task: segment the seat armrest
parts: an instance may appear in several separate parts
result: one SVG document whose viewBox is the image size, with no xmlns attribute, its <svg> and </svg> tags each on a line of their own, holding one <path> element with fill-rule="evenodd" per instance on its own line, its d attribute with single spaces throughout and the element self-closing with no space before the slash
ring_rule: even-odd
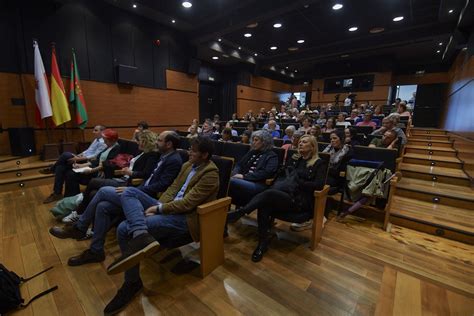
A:
<svg viewBox="0 0 474 316">
<path fill-rule="evenodd" d="M 216 211 L 217 211 L 227 206 L 230 206 L 231 202 L 232 199 L 229 197 L 225 197 L 223 198 L 199 205 L 197 208 L 197 214 L 202 215 Z"/>
<path fill-rule="evenodd" d="M 325 185 L 323 189 L 319 191 L 314 191 L 314 195 L 315 201 L 314 200 L 313 218 L 312 235 L 311 239 L 310 246 L 312 250 L 316 249 L 316 248 L 322 237 L 323 221 L 327 198 L 330 187 L 329 185 Z"/>
<path fill-rule="evenodd" d="M 275 179 L 276 178 L 270 178 L 265 180 L 265 184 L 269 186 L 272 185 Z"/>
</svg>

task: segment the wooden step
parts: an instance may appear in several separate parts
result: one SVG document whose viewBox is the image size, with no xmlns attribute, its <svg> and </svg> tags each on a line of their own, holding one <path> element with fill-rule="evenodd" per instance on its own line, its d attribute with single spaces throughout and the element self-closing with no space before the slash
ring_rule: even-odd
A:
<svg viewBox="0 0 474 316">
<path fill-rule="evenodd" d="M 431 140 L 436 141 L 434 140 L 443 141 L 448 141 L 450 140 L 450 136 L 448 135 L 434 135 L 416 134 L 411 134 L 409 138 L 414 138 L 424 140 Z"/>
<path fill-rule="evenodd" d="M 402 178 L 397 185 L 396 195 L 399 196 L 410 198 L 422 201 L 462 208 L 474 211 L 474 190 L 470 187 L 458 186 L 444 183 L 420 180 L 421 179 L 407 178 Z"/>
<path fill-rule="evenodd" d="M 456 157 L 440 156 L 435 156 L 423 154 L 410 153 L 406 153 L 403 157 L 403 162 L 408 163 L 414 164 L 418 164 L 430 166 L 434 166 L 450 168 L 458 169 L 462 169 L 463 165 L 462 161 Z"/>
<path fill-rule="evenodd" d="M 27 176 L 19 178 L 0 179 L 0 192 L 4 192 L 8 191 L 19 190 L 26 188 L 42 185 L 52 184 L 54 180 L 54 175 L 48 175 L 39 174 L 35 175 Z"/>
<path fill-rule="evenodd" d="M 404 197 L 397 195 L 393 197 L 390 215 L 390 223 L 422 231 L 471 244 L 474 244 L 474 211 L 460 208 L 432 203 Z"/>
<path fill-rule="evenodd" d="M 416 164 L 402 163 L 400 165 L 400 170 L 404 177 L 415 178 L 428 181 L 439 182 L 457 185 L 467 186 L 471 185 L 469 177 L 465 174 L 463 170 L 456 169 L 450 168 L 427 166 Z"/>
<path fill-rule="evenodd" d="M 414 127 L 412 128 L 411 129 L 412 133 L 422 134 L 441 135 L 446 135 L 448 131 L 439 129 L 424 128 L 420 128 Z"/>
<path fill-rule="evenodd" d="M 408 144 L 418 146 L 434 147 L 453 148 L 453 143 L 452 141 L 438 140 L 426 140 L 418 138 L 412 138 L 411 136 L 408 140 Z"/>
<path fill-rule="evenodd" d="M 3 158 L 4 159 L 0 161 L 0 169 L 10 168 L 15 167 L 20 165 L 38 161 L 40 160 L 40 156 L 38 155 L 34 155 L 36 156 L 24 157 L 6 156 L 2 156 Z"/>
<path fill-rule="evenodd" d="M 0 169 L 0 179 L 19 178 L 27 176 L 38 175 L 40 170 L 51 165 L 51 162 L 38 161 L 34 162 L 25 164 L 20 164 L 19 166 L 15 167 Z"/>
<path fill-rule="evenodd" d="M 437 156 L 442 156 L 455 157 L 457 156 L 457 152 L 456 150 L 452 148 L 440 147 L 434 147 L 420 146 L 407 144 L 405 147 L 406 149 L 406 153 L 410 153 L 426 155 Z"/>
</svg>

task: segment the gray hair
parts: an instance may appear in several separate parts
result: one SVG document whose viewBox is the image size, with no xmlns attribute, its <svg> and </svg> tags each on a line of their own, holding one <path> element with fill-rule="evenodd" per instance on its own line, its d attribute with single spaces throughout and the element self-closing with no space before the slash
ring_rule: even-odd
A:
<svg viewBox="0 0 474 316">
<path fill-rule="evenodd" d="M 392 113 L 386 118 L 390 119 L 396 126 L 400 121 L 400 114 L 398 113 Z"/>
<path fill-rule="evenodd" d="M 270 133 L 266 130 L 258 130 L 253 132 L 251 137 L 251 141 L 253 141 L 254 137 L 257 137 L 261 139 L 263 143 L 263 146 L 262 151 L 267 151 L 272 149 L 273 147 L 273 139 Z"/>
<path fill-rule="evenodd" d="M 290 125 L 284 130 L 292 130 L 294 133 L 296 130 L 296 129 L 294 125 Z"/>
</svg>

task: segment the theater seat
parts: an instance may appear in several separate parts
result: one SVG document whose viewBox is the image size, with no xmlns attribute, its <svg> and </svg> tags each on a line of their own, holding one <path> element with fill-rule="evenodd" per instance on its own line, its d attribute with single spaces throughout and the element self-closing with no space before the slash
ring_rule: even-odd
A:
<svg viewBox="0 0 474 316">
<path fill-rule="evenodd" d="M 200 248 L 199 252 L 200 258 L 200 273 L 203 278 L 224 262 L 224 243 L 223 239 L 226 216 L 231 203 L 231 198 L 227 196 L 231 174 L 234 162 L 233 158 L 213 156 L 212 161 L 216 164 L 219 169 L 219 190 L 217 200 L 206 203 L 198 206 L 197 211 L 200 229 Z M 171 238 L 166 238 L 159 240 L 161 246 L 168 249 L 177 248 L 194 242 L 189 233 Z"/>
<path fill-rule="evenodd" d="M 246 144 L 232 143 L 226 142 L 228 143 L 220 143 L 223 144 L 221 156 L 230 157 L 234 158 L 234 161 L 238 162 L 239 161 L 245 156 L 250 149 L 250 145 Z"/>
</svg>

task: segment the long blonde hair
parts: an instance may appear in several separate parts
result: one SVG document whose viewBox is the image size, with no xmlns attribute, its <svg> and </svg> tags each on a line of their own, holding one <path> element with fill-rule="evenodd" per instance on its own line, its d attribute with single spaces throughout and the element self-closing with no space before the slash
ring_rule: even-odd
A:
<svg viewBox="0 0 474 316">
<path fill-rule="evenodd" d="M 144 131 L 140 132 L 139 138 L 143 143 L 142 142 L 143 152 L 145 153 L 155 151 L 157 150 L 156 142 L 157 142 L 158 135 L 155 133 L 149 130 L 142 130 Z"/>
<path fill-rule="evenodd" d="M 304 134 L 300 139 L 299 142 L 303 141 L 302 140 L 307 138 L 312 148 L 312 151 L 311 158 L 307 160 L 306 166 L 309 167 L 313 166 L 319 158 L 319 153 L 317 139 L 313 136 L 308 134 Z M 298 153 L 298 154 L 301 158 L 301 154 Z"/>
</svg>

